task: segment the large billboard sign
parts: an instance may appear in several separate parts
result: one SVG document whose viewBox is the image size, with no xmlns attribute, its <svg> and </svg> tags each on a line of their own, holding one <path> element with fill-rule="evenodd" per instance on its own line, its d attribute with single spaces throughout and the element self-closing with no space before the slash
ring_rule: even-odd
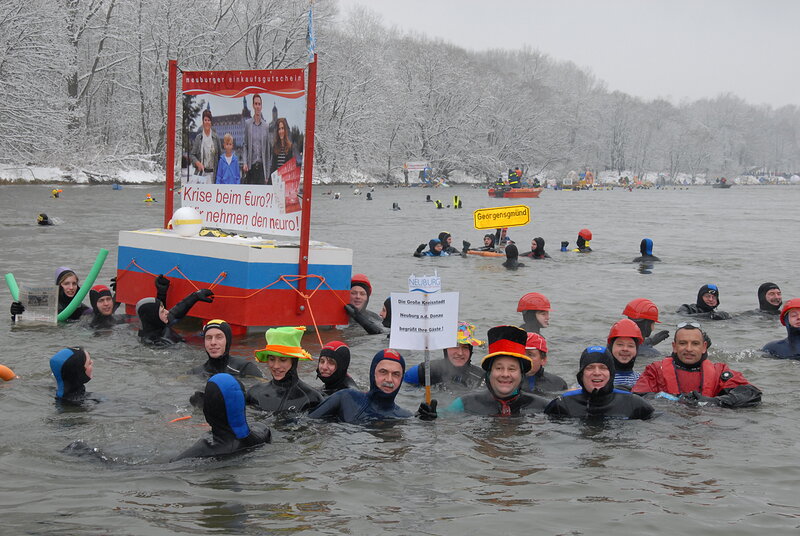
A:
<svg viewBox="0 0 800 536">
<path fill-rule="evenodd" d="M 262 234 L 299 236 L 301 211 L 299 192 L 302 171 L 306 108 L 304 69 L 289 70 L 199 71 L 183 72 L 183 143 L 181 203 L 197 209 L 203 217 L 205 226 Z"/>
</svg>

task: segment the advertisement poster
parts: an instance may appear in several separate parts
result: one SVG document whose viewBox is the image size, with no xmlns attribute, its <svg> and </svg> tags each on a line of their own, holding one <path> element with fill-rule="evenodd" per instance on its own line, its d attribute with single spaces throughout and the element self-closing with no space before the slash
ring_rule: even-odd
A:
<svg viewBox="0 0 800 536">
<path fill-rule="evenodd" d="M 199 71 L 183 73 L 183 143 L 181 205 L 196 208 L 204 218 L 204 226 L 244 232 L 290 236 L 299 236 L 301 209 L 299 191 L 302 172 L 306 109 L 304 69 L 236 71 Z"/>
</svg>

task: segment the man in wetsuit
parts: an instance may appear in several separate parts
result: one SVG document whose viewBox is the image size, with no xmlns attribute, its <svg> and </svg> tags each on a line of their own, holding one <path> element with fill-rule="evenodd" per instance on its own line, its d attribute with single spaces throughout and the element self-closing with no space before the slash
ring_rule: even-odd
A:
<svg viewBox="0 0 800 536">
<path fill-rule="evenodd" d="M 201 375 L 207 377 L 220 373 L 227 373 L 242 376 L 264 377 L 262 373 L 255 363 L 240 356 L 231 356 L 229 352 L 232 344 L 232 330 L 229 324 L 223 320 L 215 319 L 206 323 L 203 327 L 203 332 L 204 347 L 208 358 L 206 362 L 189 370 L 187 374 Z"/>
<path fill-rule="evenodd" d="M 564 393 L 550 402 L 545 410 L 546 414 L 558 417 L 596 417 L 630 419 L 649 419 L 653 412 L 652 406 L 642 398 L 625 391 L 614 388 L 615 371 L 613 358 L 606 348 L 601 346 L 591 346 L 582 351 L 577 378 L 580 388 Z"/>
<path fill-rule="evenodd" d="M 531 392 L 542 395 L 565 391 L 568 387 L 567 383 L 560 377 L 551 373 L 545 372 L 544 368 L 547 363 L 547 343 L 544 337 L 537 333 L 527 333 L 527 339 L 525 347 L 526 355 L 531 359 L 531 370 L 527 373 L 522 387 L 524 391 Z"/>
<path fill-rule="evenodd" d="M 660 261 L 661 259 L 653 255 L 653 241 L 648 238 L 643 238 L 640 244 L 640 250 L 641 256 L 634 259 L 632 262 L 645 263 L 651 262 Z"/>
<path fill-rule="evenodd" d="M 443 350 L 443 358 L 430 361 L 430 373 L 431 385 L 440 385 L 447 389 L 474 389 L 480 386 L 484 376 L 483 370 L 471 363 L 471 359 L 474 347 L 484 343 L 474 337 L 475 326 L 461 320 L 458 324 L 457 339 L 457 345 Z M 425 363 L 410 367 L 405 373 L 404 380 L 407 384 L 418 386 L 425 386 Z"/>
<path fill-rule="evenodd" d="M 781 313 L 782 295 L 780 288 L 774 283 L 770 282 L 766 282 L 759 286 L 757 293 L 759 304 L 759 312 L 765 313 L 778 316 Z"/>
<path fill-rule="evenodd" d="M 748 382 L 741 373 L 730 369 L 726 363 L 713 363 L 707 359 L 708 343 L 699 323 L 691 322 L 682 322 L 677 325 L 672 345 L 673 351 L 671 356 L 648 365 L 632 389 L 635 394 L 658 393 L 665 393 L 670 397 L 677 397 L 680 401 L 694 405 L 713 405 L 731 408 L 754 406 L 760 403 L 762 392 Z"/>
<path fill-rule="evenodd" d="M 800 299 L 796 298 L 788 301 L 780 314 L 780 321 L 786 327 L 787 333 L 787 338 L 771 342 L 764 346 L 763 351 L 767 352 L 771 357 L 794 359 L 800 359 Z"/>
<path fill-rule="evenodd" d="M 379 334 L 383 333 L 382 320 L 379 315 L 367 309 L 372 291 L 372 287 L 368 277 L 364 274 L 354 274 L 351 279 L 350 299 L 350 303 L 344 306 L 346 312 L 351 318 L 350 326 L 356 323 L 362 327 L 369 335 Z"/>
<path fill-rule="evenodd" d="M 90 327 L 97 329 L 105 329 L 113 327 L 115 325 L 125 323 L 125 317 L 113 314 L 119 305 L 115 300 L 111 290 L 106 285 L 95 285 L 89 290 L 89 295 L 92 312 L 90 323 Z"/>
<path fill-rule="evenodd" d="M 712 320 L 723 320 L 730 319 L 730 314 L 726 312 L 716 310 L 720 303 L 719 297 L 720 295 L 718 287 L 714 284 L 706 284 L 699 289 L 695 304 L 683 304 L 676 312 L 680 314 L 703 316 Z"/>
<path fill-rule="evenodd" d="M 349 389 L 340 390 L 329 397 L 310 413 L 308 417 L 320 419 L 330 419 L 338 422 L 357 423 L 379 420 L 403 419 L 412 417 L 412 413 L 400 407 L 394 402 L 402 384 L 405 367 L 405 360 L 397 351 L 390 349 L 385 349 L 376 353 L 371 363 L 370 370 L 370 389 L 366 392 Z"/>
</svg>

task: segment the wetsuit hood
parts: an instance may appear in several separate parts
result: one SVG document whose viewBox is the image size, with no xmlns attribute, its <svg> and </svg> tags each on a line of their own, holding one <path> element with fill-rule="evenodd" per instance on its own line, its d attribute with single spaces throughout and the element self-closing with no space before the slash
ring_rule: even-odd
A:
<svg viewBox="0 0 800 536">
<path fill-rule="evenodd" d="M 639 318 L 635 319 L 631 318 L 631 319 L 639 328 L 641 332 L 643 338 L 647 338 L 651 335 L 654 324 L 653 320 L 643 318 Z"/>
<path fill-rule="evenodd" d="M 438 244 L 442 244 L 444 248 L 443 244 L 438 238 L 434 238 L 429 241 L 429 250 L 432 256 L 440 256 L 442 252 L 437 252 L 434 247 Z"/>
<path fill-rule="evenodd" d="M 445 250 L 448 246 L 447 239 L 451 236 L 450 233 L 444 231 L 439 233 L 438 238 L 442 245 Z"/>
<path fill-rule="evenodd" d="M 325 357 L 332 358 L 336 363 L 336 370 L 328 377 L 321 377 L 318 364 L 316 373 L 317 377 L 321 380 L 326 387 L 330 388 L 345 381 L 350 363 L 350 351 L 349 347 L 340 341 L 332 341 L 323 346 L 320 352 L 320 357 Z"/>
<path fill-rule="evenodd" d="M 534 258 L 541 258 L 545 257 L 546 253 L 544 247 L 545 249 L 545 240 L 541 237 L 535 237 L 534 240 L 537 245 L 537 247 L 534 253 Z"/>
<path fill-rule="evenodd" d="M 230 439 L 234 437 L 240 439 L 246 438 L 250 433 L 245 414 L 245 400 L 244 389 L 241 383 L 228 373 L 220 373 L 211 377 L 206 384 L 203 407 L 203 412 L 207 422 L 211 427 L 213 436 L 218 439 Z"/>
<path fill-rule="evenodd" d="M 66 348 L 61 350 L 51 357 L 50 362 L 50 366 L 57 383 L 57 390 L 56 394 L 57 398 L 71 398 L 82 394 L 86 391 L 84 385 L 92 379 L 87 376 L 85 367 L 86 355 L 84 351 L 80 346 L 74 348 Z"/>
<path fill-rule="evenodd" d="M 643 238 L 640 244 L 640 252 L 642 256 L 652 256 L 653 246 L 653 241 L 648 238 Z"/>
<path fill-rule="evenodd" d="M 485 239 L 488 238 L 491 240 L 491 244 L 488 246 L 494 248 L 496 243 L 494 234 L 485 234 L 483 238 Z"/>
<path fill-rule="evenodd" d="M 232 330 L 229 324 L 222 320 L 212 320 L 204 324 L 202 334 L 205 338 L 206 333 L 211 330 L 216 329 L 222 332 L 225 336 L 226 341 L 224 353 L 220 358 L 211 358 L 211 357 L 206 350 L 209 359 L 228 359 L 230 350 L 232 343 Z"/>
<path fill-rule="evenodd" d="M 368 395 L 373 399 L 385 404 L 393 404 L 396 397 L 402 385 L 402 378 L 405 373 L 406 366 L 404 358 L 397 352 L 391 349 L 385 349 L 376 353 L 372 360 L 369 373 L 370 388 Z M 379 363 L 384 360 L 389 360 L 399 362 L 402 370 L 400 383 L 394 391 L 390 393 L 386 393 L 379 389 L 375 380 L 375 372 Z"/>
<path fill-rule="evenodd" d="M 635 338 L 634 341 L 637 352 L 631 360 L 627 363 L 623 363 L 617 360 L 617 359 L 613 354 L 611 348 L 613 348 L 613 344 L 617 337 L 609 340 L 608 352 L 611 353 L 614 364 L 615 371 L 628 371 L 633 370 L 638 353 L 640 343 Z"/>
<path fill-rule="evenodd" d="M 521 266 L 518 259 L 518 250 L 517 246 L 513 244 L 508 244 L 505 249 L 505 253 L 507 258 L 502 265 L 509 269 L 515 269 L 520 266 Z"/>
<path fill-rule="evenodd" d="M 97 303 L 100 298 L 108 296 L 113 298 L 112 292 L 109 288 L 104 285 L 95 285 L 90 289 L 89 293 L 90 303 L 93 311 L 95 315 L 102 316 L 109 316 L 101 314 L 97 307 Z M 113 315 L 113 309 L 112 312 Z"/>
<path fill-rule="evenodd" d="M 141 323 L 142 328 L 139 332 L 139 336 L 149 338 L 162 333 L 167 324 L 162 321 L 159 314 L 161 303 L 157 298 L 148 297 L 140 300 L 136 306 L 136 311 Z"/>
<path fill-rule="evenodd" d="M 586 241 L 583 237 L 579 236 L 578 237 L 576 241 L 577 247 L 580 250 L 586 249 L 587 246 Z"/>
<path fill-rule="evenodd" d="M 759 286 L 757 294 L 759 303 L 759 309 L 766 312 L 777 314 L 779 315 L 782 303 L 776 306 L 770 303 L 766 300 L 766 294 L 769 290 L 776 289 L 781 290 L 775 283 L 767 282 Z"/>
<path fill-rule="evenodd" d="M 576 376 L 577 380 L 584 392 L 592 396 L 601 396 L 612 392 L 614 388 L 615 372 L 614 358 L 605 346 L 592 346 L 585 349 L 581 355 L 579 365 L 579 370 Z M 609 379 L 605 386 L 590 392 L 583 383 L 583 372 L 586 367 L 595 363 L 602 363 L 609 369 Z"/>
<path fill-rule="evenodd" d="M 718 307 L 720 303 L 719 290 L 717 286 L 713 284 L 709 284 L 702 286 L 698 292 L 696 303 L 698 309 L 702 312 L 711 312 Z M 717 297 L 717 305 L 713 306 L 714 307 L 709 306 L 704 302 L 703 297 L 706 293 L 710 293 Z"/>
<path fill-rule="evenodd" d="M 536 317 L 537 310 L 526 310 L 522 312 L 523 318 L 523 326 L 520 326 L 527 332 L 539 333 L 542 327 L 542 326 Z"/>
<path fill-rule="evenodd" d="M 382 326 L 389 328 L 391 327 L 391 298 L 389 297 L 384 301 L 383 306 L 386 311 L 386 317 L 382 321 Z"/>
</svg>

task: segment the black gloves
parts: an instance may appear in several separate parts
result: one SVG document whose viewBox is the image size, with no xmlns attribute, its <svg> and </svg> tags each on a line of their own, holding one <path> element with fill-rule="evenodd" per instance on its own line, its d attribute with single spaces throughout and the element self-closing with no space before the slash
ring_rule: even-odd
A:
<svg viewBox="0 0 800 536">
<path fill-rule="evenodd" d="M 691 391 L 691 392 L 680 395 L 679 402 L 689 405 L 698 406 L 721 406 L 721 401 L 716 398 L 704 396 L 697 391 Z"/>
<path fill-rule="evenodd" d="M 112 277 L 110 280 L 110 282 L 109 286 L 112 291 L 112 292 L 116 293 L 117 283 L 117 279 L 116 277 Z"/>
<path fill-rule="evenodd" d="M 351 318 L 355 318 L 358 312 L 354 306 L 350 304 L 345 304 L 344 308 L 347 313 Z"/>
<path fill-rule="evenodd" d="M 669 330 L 662 330 L 658 332 L 645 339 L 645 344 L 650 346 L 654 346 L 665 340 L 669 335 Z"/>
<path fill-rule="evenodd" d="M 419 245 L 414 253 L 415 258 L 416 257 L 420 257 L 422 256 L 421 254 L 424 249 L 425 249 L 426 245 L 425 243 Z"/>
<path fill-rule="evenodd" d="M 10 309 L 10 313 L 12 318 L 12 322 L 16 320 L 16 315 L 20 315 L 24 313 L 25 308 L 21 302 L 16 301 L 11 303 Z"/>
<path fill-rule="evenodd" d="M 214 296 L 213 291 L 206 289 L 202 289 L 192 294 L 197 297 L 197 300 L 209 303 L 213 302 Z"/>
<path fill-rule="evenodd" d="M 566 252 L 568 249 L 569 242 L 567 241 L 562 241 L 561 244 L 561 250 L 562 252 Z"/>
<path fill-rule="evenodd" d="M 202 409 L 204 404 L 204 392 L 200 391 L 195 391 L 195 393 L 190 397 L 190 401 L 191 405 Z"/>
<path fill-rule="evenodd" d="M 436 410 L 438 403 L 437 399 L 432 399 L 430 405 L 429 405 L 424 402 L 421 403 L 417 412 L 417 417 L 422 420 L 428 421 L 435 420 L 438 416 Z"/>
<path fill-rule="evenodd" d="M 466 257 L 469 249 L 471 245 L 469 241 L 464 240 L 462 243 L 463 248 L 461 254 L 462 257 Z"/>
<path fill-rule="evenodd" d="M 726 320 L 731 318 L 731 315 L 729 313 L 722 311 L 716 311 L 716 310 L 711 312 L 709 316 L 711 320 Z"/>
<path fill-rule="evenodd" d="M 160 273 L 155 280 L 155 286 L 158 293 L 164 292 L 165 294 L 168 290 L 170 285 L 170 280 Z"/>
</svg>

